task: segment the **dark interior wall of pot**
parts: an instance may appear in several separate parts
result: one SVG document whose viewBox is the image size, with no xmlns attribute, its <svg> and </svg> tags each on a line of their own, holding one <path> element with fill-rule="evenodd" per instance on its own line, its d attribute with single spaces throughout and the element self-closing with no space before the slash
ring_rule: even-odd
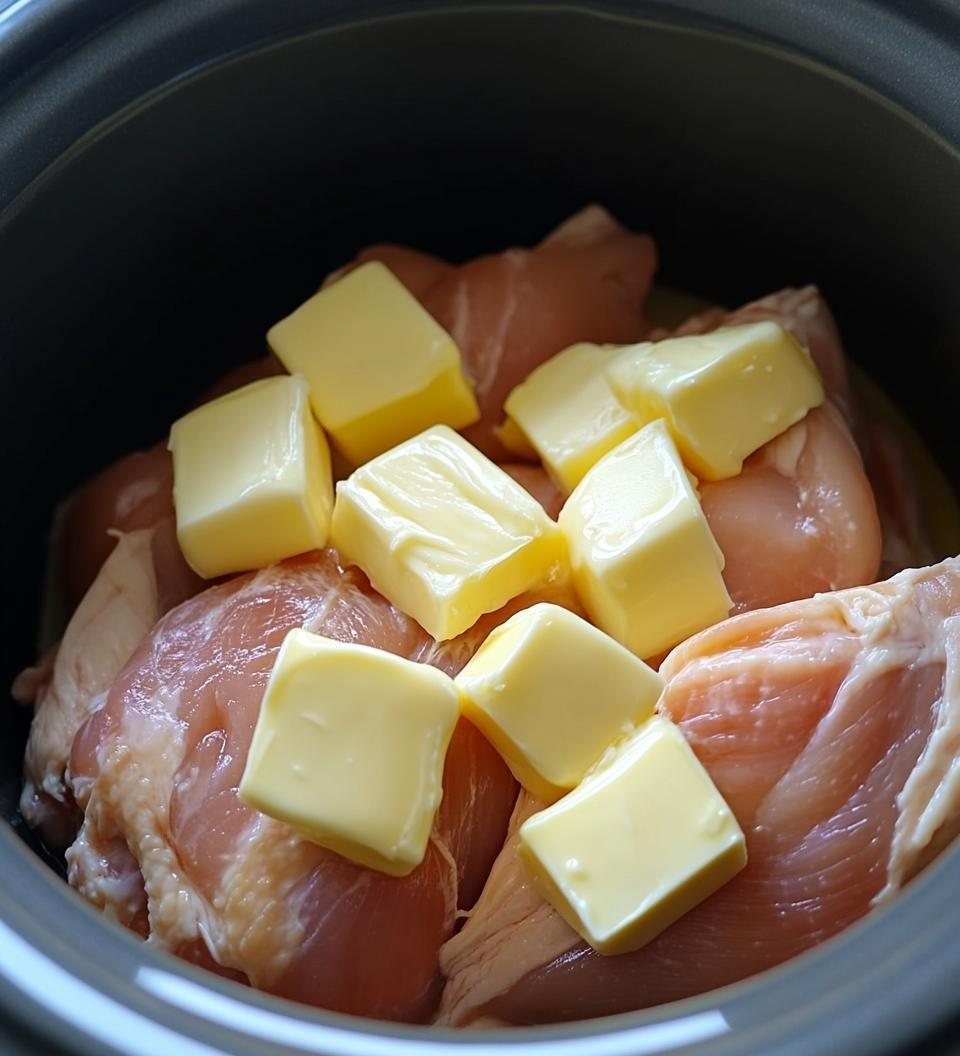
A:
<svg viewBox="0 0 960 1056">
<path fill-rule="evenodd" d="M 0 225 L 0 344 L 3 372 L 0 400 L 8 485 L 1 512 L 6 555 L 2 677 L 7 680 L 32 654 L 44 536 L 54 503 L 89 472 L 126 449 L 158 440 L 173 416 L 221 369 L 261 353 L 265 328 L 314 290 L 322 276 L 369 240 L 401 240 L 456 258 L 515 242 L 532 242 L 560 218 L 591 199 L 605 203 L 630 226 L 651 230 L 661 243 L 663 279 L 733 304 L 788 283 L 819 282 L 837 311 L 851 352 L 911 410 L 948 469 L 960 470 L 951 442 L 952 391 L 960 376 L 955 274 L 960 241 L 960 214 L 951 191 L 960 177 L 958 158 L 906 117 L 821 70 L 736 40 L 576 13 L 538 14 L 517 10 L 493 15 L 467 11 L 442 18 L 398 18 L 391 26 L 351 27 L 279 44 L 193 76 L 87 139 L 19 201 Z M 23 740 L 3 737 L 3 808 L 12 808 Z"/>
</svg>

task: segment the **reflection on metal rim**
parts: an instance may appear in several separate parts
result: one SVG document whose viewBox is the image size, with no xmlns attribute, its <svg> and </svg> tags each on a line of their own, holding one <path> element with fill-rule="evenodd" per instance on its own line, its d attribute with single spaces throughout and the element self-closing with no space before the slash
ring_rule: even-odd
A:
<svg viewBox="0 0 960 1056">
<path fill-rule="evenodd" d="M 220 1056 L 220 1051 L 183 1036 L 126 1007 L 92 987 L 37 950 L 4 923 L 0 922 L 0 975 L 47 1011 L 94 1039 L 131 1056 Z"/>
<path fill-rule="evenodd" d="M 136 974 L 136 983 L 145 990 L 186 1012 L 276 1044 L 284 1044 L 336 1056 L 355 1056 L 358 1051 L 374 1056 L 426 1056 L 450 1052 L 448 1040 L 409 1039 L 356 1032 L 303 1021 L 258 1008 L 207 989 L 177 975 L 148 967 L 141 967 Z M 464 1050 L 471 1056 L 507 1056 L 511 1053 L 535 1054 L 547 1053 L 551 1056 L 575 1056 L 588 1047 L 592 1056 L 650 1056 L 721 1036 L 730 1030 L 727 1020 L 718 1009 L 659 1023 L 649 1024 L 608 1034 L 564 1039 L 555 1038 L 517 1042 L 487 1042 L 475 1033 L 463 1033 Z"/>
</svg>

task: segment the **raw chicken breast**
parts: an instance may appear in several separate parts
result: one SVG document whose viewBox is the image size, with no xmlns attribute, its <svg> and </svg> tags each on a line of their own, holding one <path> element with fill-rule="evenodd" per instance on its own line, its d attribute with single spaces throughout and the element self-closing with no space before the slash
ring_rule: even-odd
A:
<svg viewBox="0 0 960 1056">
<path fill-rule="evenodd" d="M 282 639 L 290 628 L 301 626 L 339 640 L 368 644 L 456 673 L 493 626 L 516 609 L 541 598 L 567 599 L 561 580 L 487 618 L 461 637 L 438 646 L 421 628 L 375 593 L 358 570 L 343 570 L 330 550 L 233 579 L 186 602 L 158 623 L 112 686 L 104 707 L 90 718 L 75 740 L 70 771 L 74 794 L 86 813 L 82 829 L 68 856 L 70 882 L 92 901 L 163 948 L 240 973 L 258 987 L 335 1010 L 383 1018 L 416 1021 L 430 1016 L 439 994 L 438 949 L 453 932 L 458 911 L 471 906 L 503 841 L 517 786 L 498 755 L 471 725 L 461 721 L 454 736 L 444 774 L 444 797 L 426 859 L 409 877 L 397 879 L 355 866 L 240 802 L 237 790 L 264 687 Z"/>
<path fill-rule="evenodd" d="M 901 439 L 890 425 L 882 421 L 870 421 L 867 427 L 868 446 L 867 469 L 876 500 L 882 527 L 883 548 L 881 570 L 888 576 L 907 568 L 931 563 L 938 555 L 929 535 L 923 516 L 923 507 L 917 481 L 917 471 Z"/>
<path fill-rule="evenodd" d="M 638 952 L 610 958 L 593 953 L 533 892 L 509 840 L 466 927 L 443 948 L 442 965 L 448 978 L 439 1019 L 462 1025 L 482 1016 L 519 1024 L 598 1016 L 662 1003 L 728 984 L 777 964 L 829 938 L 890 897 L 958 831 L 960 804 L 960 558 L 930 568 L 907 571 L 882 584 L 834 593 L 729 619 L 680 645 L 660 668 L 668 683 L 660 710 L 677 723 L 735 812 L 747 836 L 750 862 L 738 877 Z M 519 818 L 537 808 L 536 802 L 520 799 Z"/>
<path fill-rule="evenodd" d="M 828 402 L 749 457 L 738 477 L 700 485 L 702 507 L 725 558 L 724 579 L 737 613 L 809 597 L 816 593 L 869 583 L 877 576 L 881 554 L 881 532 L 873 493 L 855 443 L 839 412 Z"/>
<path fill-rule="evenodd" d="M 15 698 L 36 708 L 25 755 L 25 782 L 20 805 L 23 816 L 52 848 L 63 847 L 75 837 L 79 816 L 64 775 L 74 736 L 90 712 L 98 707 L 117 674 L 162 614 L 200 589 L 204 583 L 187 565 L 177 544 L 172 495 L 172 464 L 163 444 L 122 458 L 82 486 L 67 504 L 54 565 L 59 571 L 62 600 L 71 615 L 61 641 L 34 666 L 23 671 L 11 688 Z"/>
<path fill-rule="evenodd" d="M 72 612 L 90 587 L 102 565 L 117 543 L 117 533 L 152 527 L 164 518 L 173 516 L 172 481 L 172 461 L 165 444 L 161 443 L 144 452 L 136 452 L 121 458 L 80 487 L 68 503 L 60 548 L 63 557 L 62 584 L 68 611 Z"/>
<path fill-rule="evenodd" d="M 75 835 L 78 820 L 73 800 L 63 780 L 74 736 L 92 708 L 98 705 L 114 678 L 158 617 L 158 598 L 151 551 L 152 530 L 144 529 L 124 535 L 107 560 L 70 622 L 61 643 L 38 668 L 29 668 L 16 679 L 12 691 L 15 698 L 37 706 L 25 754 L 25 783 L 19 808 L 29 824 L 40 829 L 42 837 L 52 846 L 65 846 Z"/>
<path fill-rule="evenodd" d="M 453 337 L 461 350 L 480 405 L 482 420 L 463 431 L 466 438 L 498 462 L 510 457 L 492 432 L 502 419 L 502 403 L 513 387 L 546 359 L 577 341 L 628 343 L 639 340 L 647 330 L 642 310 L 656 266 L 656 250 L 651 237 L 626 231 L 603 209 L 593 204 L 569 219 L 533 249 L 509 249 L 500 254 L 483 256 L 456 267 L 428 255 L 392 245 L 373 246 L 359 253 L 357 263 L 378 259 L 388 266 Z"/>
<path fill-rule="evenodd" d="M 23 816 L 52 848 L 64 847 L 74 837 L 79 818 L 64 776 L 74 737 L 89 713 L 99 707 L 117 674 L 162 614 L 197 591 L 202 583 L 185 564 L 177 543 L 173 518 L 165 517 L 153 526 L 114 536 L 113 547 L 69 622 L 61 642 L 35 666 L 20 673 L 11 690 L 14 697 L 24 703 L 33 703 L 35 711 L 25 754 L 25 784 L 19 805 Z"/>
</svg>

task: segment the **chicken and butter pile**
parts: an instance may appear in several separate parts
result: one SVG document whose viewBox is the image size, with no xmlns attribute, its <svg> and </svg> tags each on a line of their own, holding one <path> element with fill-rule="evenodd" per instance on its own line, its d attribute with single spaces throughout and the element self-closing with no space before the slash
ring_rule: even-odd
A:
<svg viewBox="0 0 960 1056">
<path fill-rule="evenodd" d="M 935 562 L 907 453 L 861 406 L 830 311 L 815 287 L 782 290 L 733 311 L 713 307 L 667 330 L 643 314 L 656 266 L 655 244 L 591 205 L 531 249 L 512 249 L 458 266 L 398 245 L 369 247 L 268 332 L 269 357 L 239 368 L 172 425 L 168 439 L 111 467 L 71 498 L 62 518 L 60 591 L 72 614 L 58 645 L 16 680 L 14 696 L 35 706 L 20 810 L 51 847 L 65 850 L 70 885 L 145 941 L 235 980 L 317 1006 L 375 1018 L 460 1025 L 532 1024 L 604 1015 L 674 1000 L 751 976 L 823 941 L 893 897 L 960 829 L 960 695 L 953 632 L 960 627 L 960 557 Z"/>
</svg>

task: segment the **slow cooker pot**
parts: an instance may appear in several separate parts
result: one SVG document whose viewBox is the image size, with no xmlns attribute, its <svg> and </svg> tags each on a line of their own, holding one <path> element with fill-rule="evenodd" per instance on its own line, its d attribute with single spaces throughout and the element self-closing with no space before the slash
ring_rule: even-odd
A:
<svg viewBox="0 0 960 1056">
<path fill-rule="evenodd" d="M 953 478 L 960 481 L 960 454 L 952 441 L 960 362 L 957 261 L 960 250 L 960 10 L 948 0 L 738 0 L 548 3 L 359 0 L 165 0 L 15 0 L 0 7 L 0 396 L 5 495 L 0 507 L 6 563 L 2 653 L 5 685 L 34 652 L 45 538 L 54 503 L 89 472 L 120 453 L 158 438 L 186 400 L 225 367 L 260 353 L 265 328 L 314 290 L 318 278 L 370 240 L 402 240 L 454 258 L 536 237 L 583 202 L 600 200 L 632 227 L 653 231 L 662 249 L 664 281 L 731 303 L 790 282 L 818 281 L 835 308 L 852 355 L 899 399 Z M 559 1054 L 870 1054 L 953 1051 L 951 1021 L 960 1018 L 960 847 L 946 854 L 891 907 L 795 962 L 736 987 L 652 1011 L 560 1027 L 469 1035 L 369 1023 L 302 1008 L 220 981 L 147 948 L 84 906 L 31 844 L 15 810 L 27 718 L 10 704 L 5 712 L 0 800 L 8 822 L 0 832 L 0 1030 L 6 1051 L 153 1054 L 288 1052 L 400 1056 L 463 1051 L 472 1056 Z"/>
</svg>

